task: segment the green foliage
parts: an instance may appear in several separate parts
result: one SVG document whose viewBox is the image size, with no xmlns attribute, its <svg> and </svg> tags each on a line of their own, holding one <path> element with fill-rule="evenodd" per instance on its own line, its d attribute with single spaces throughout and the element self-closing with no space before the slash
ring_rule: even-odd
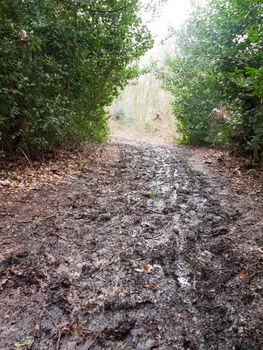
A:
<svg viewBox="0 0 263 350">
<path fill-rule="evenodd" d="M 175 97 L 173 105 L 175 115 L 179 123 L 179 131 L 184 142 L 194 143 L 231 144 L 240 150 L 253 153 L 258 160 L 262 154 L 263 146 L 263 110 L 262 106 L 263 96 L 263 3 L 259 0 L 234 0 L 230 1 L 222 0 L 210 0 L 205 7 L 197 6 L 183 29 L 173 33 L 177 43 L 177 55 L 166 60 L 165 67 L 158 73 L 163 81 L 165 86 Z M 211 114 L 212 108 L 223 106 L 227 109 L 227 119 L 225 125 L 217 125 L 213 123 Z"/>
<path fill-rule="evenodd" d="M 148 50 L 152 44 L 149 32 L 142 24 L 138 15 L 139 9 L 138 0 L 81 0 L 77 1 L 55 0 L 44 1 L 40 0 L 0 0 L 0 107 L 0 150 L 5 151 L 21 147 L 31 153 L 73 143 L 80 142 L 90 139 L 103 140 L 107 135 L 107 118 L 105 109 L 125 84 L 136 75 L 136 68 L 131 64 Z"/>
<path fill-rule="evenodd" d="M 34 338 L 32 337 L 29 338 L 24 340 L 20 342 L 16 342 L 15 345 L 16 348 L 18 349 L 32 346 L 34 342 Z"/>
<path fill-rule="evenodd" d="M 156 192 L 152 191 L 151 191 L 147 193 L 146 196 L 147 198 L 152 199 L 156 198 L 157 194 Z"/>
</svg>

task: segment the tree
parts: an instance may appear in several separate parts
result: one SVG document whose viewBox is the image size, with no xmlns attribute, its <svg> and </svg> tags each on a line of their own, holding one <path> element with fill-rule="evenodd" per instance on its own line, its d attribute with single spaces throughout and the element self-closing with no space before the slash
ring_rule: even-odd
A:
<svg viewBox="0 0 263 350">
<path fill-rule="evenodd" d="M 181 132 L 185 141 L 190 142 L 227 143 L 235 144 L 239 149 L 246 152 L 252 152 L 257 160 L 262 156 L 263 144 L 263 111 L 262 107 L 263 95 L 263 24 L 262 20 L 263 12 L 263 5 L 261 0 L 228 1 L 224 0 L 210 0 L 205 7 L 197 5 L 190 19 L 182 30 L 174 33 L 178 48 L 178 55 L 167 60 L 165 68 L 160 74 L 164 81 L 166 87 L 175 95 L 174 109 L 175 115 L 179 119 Z M 222 133 L 215 132 L 210 113 L 213 107 L 225 106 L 228 110 L 228 122 L 216 129 Z"/>
<path fill-rule="evenodd" d="M 139 15 L 139 4 L 137 0 L 50 0 L 46 1 L 38 0 L 0 0 L 0 34 L 1 38 L 0 55 L 0 139 L 2 152 L 20 147 L 30 152 L 36 152 L 75 142 L 80 142 L 90 138 L 101 140 L 107 135 L 107 128 L 105 107 L 109 105 L 119 89 L 136 74 L 136 68 L 131 64 L 153 45 L 148 31 L 141 21 Z"/>
</svg>

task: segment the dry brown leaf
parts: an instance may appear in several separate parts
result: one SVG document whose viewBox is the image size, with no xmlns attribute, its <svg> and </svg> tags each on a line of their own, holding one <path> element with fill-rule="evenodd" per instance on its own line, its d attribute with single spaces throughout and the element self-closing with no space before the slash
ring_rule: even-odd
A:
<svg viewBox="0 0 263 350">
<path fill-rule="evenodd" d="M 153 327 L 149 325 L 145 324 L 144 325 L 144 330 L 148 333 L 150 333 L 153 329 Z"/>
<path fill-rule="evenodd" d="M 242 270 L 239 274 L 240 279 L 245 279 L 249 274 L 248 270 Z"/>
<path fill-rule="evenodd" d="M 154 267 L 150 264 L 145 264 L 144 267 L 144 272 L 149 274 L 150 273 L 151 273 Z"/>
<path fill-rule="evenodd" d="M 119 288 L 118 292 L 119 296 L 126 296 L 128 293 L 128 289 L 126 288 Z"/>
</svg>

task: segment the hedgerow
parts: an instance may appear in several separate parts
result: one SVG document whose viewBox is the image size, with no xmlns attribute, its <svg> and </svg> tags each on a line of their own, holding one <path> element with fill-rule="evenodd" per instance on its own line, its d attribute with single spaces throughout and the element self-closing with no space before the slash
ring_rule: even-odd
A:
<svg viewBox="0 0 263 350">
<path fill-rule="evenodd" d="M 2 153 L 21 148 L 28 153 L 33 154 L 58 147 L 82 142 L 88 139 L 103 140 L 107 135 L 107 118 L 105 107 L 109 105 L 117 93 L 136 72 L 132 63 L 151 47 L 152 41 L 148 30 L 142 25 L 139 15 L 139 5 L 137 0 L 29 0 L 0 0 L 0 148 Z"/>
<path fill-rule="evenodd" d="M 163 68 L 159 71 L 158 75 L 163 81 L 165 86 L 175 97 L 173 105 L 174 114 L 178 121 L 178 125 L 181 141 L 189 143 L 228 144 L 241 153 L 251 153 L 257 162 L 263 158 L 263 38 L 263 3 L 259 0 L 234 0 L 230 1 L 222 0 L 210 0 L 205 6 L 197 5 L 183 29 L 170 33 L 178 45 L 176 55 L 167 59 Z M 225 123 L 216 125 L 213 120 L 211 112 L 214 108 L 220 108 L 222 105 L 227 111 Z"/>
</svg>

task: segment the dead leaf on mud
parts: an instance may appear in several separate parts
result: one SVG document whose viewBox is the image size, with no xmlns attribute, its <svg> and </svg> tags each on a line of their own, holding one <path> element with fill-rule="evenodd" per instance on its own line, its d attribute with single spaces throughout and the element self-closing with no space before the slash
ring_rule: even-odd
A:
<svg viewBox="0 0 263 350">
<path fill-rule="evenodd" d="M 119 296 L 126 296 L 128 293 L 128 289 L 126 288 L 119 288 L 118 293 Z"/>
<path fill-rule="evenodd" d="M 149 264 L 145 264 L 144 267 L 144 272 L 148 274 L 152 273 L 152 270 L 155 268 L 153 266 Z"/>
<path fill-rule="evenodd" d="M 239 274 L 239 276 L 241 280 L 246 278 L 247 276 L 248 278 L 249 272 L 248 270 L 242 270 Z"/>
<path fill-rule="evenodd" d="M 0 289 L 7 283 L 9 279 L 6 278 L 4 279 L 0 282 Z"/>
<path fill-rule="evenodd" d="M 153 327 L 147 324 L 145 324 L 144 327 L 145 332 L 150 333 L 153 329 Z"/>
<path fill-rule="evenodd" d="M 12 184 L 11 183 L 9 180 L 1 180 L 0 182 L 0 186 L 3 187 L 8 187 Z"/>
</svg>

